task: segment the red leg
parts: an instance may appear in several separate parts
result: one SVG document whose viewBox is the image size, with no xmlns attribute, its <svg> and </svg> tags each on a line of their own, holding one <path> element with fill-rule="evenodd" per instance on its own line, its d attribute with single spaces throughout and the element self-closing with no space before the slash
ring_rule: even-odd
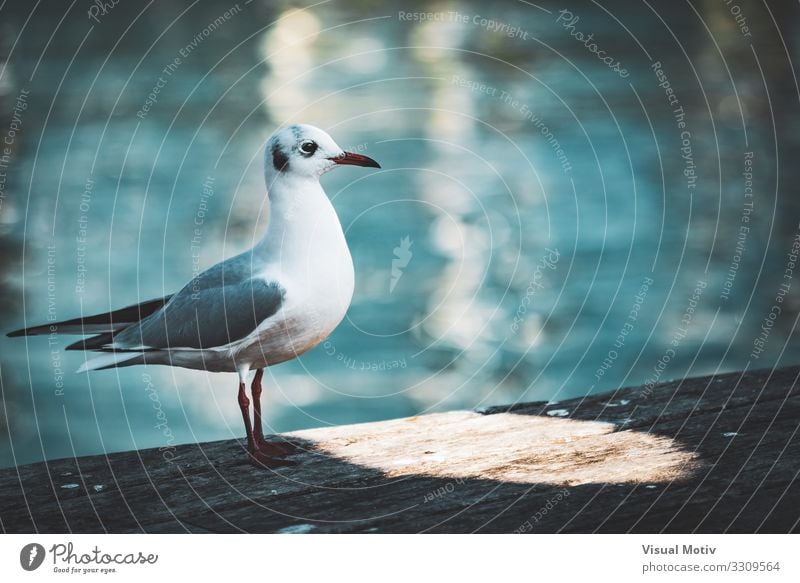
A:
<svg viewBox="0 0 800 583">
<path fill-rule="evenodd" d="M 251 392 L 254 403 L 254 438 L 257 444 L 260 445 L 265 442 L 263 434 L 261 410 L 261 400 L 262 388 L 261 381 L 263 377 L 263 369 L 258 369 L 255 374 L 251 387 Z"/>
<path fill-rule="evenodd" d="M 245 383 L 241 382 L 239 385 L 238 400 L 246 431 L 248 450 L 252 452 L 255 448 L 255 444 L 252 427 L 249 414 L 249 408 L 250 402 L 246 394 L 245 387 Z"/>
<path fill-rule="evenodd" d="M 267 456 L 284 456 L 299 452 L 298 448 L 288 442 L 284 441 L 278 443 L 268 441 L 264 438 L 262 424 L 261 404 L 263 369 L 258 369 L 254 377 L 251 387 L 251 393 L 253 398 L 254 408 L 254 425 L 253 430 L 255 447 L 262 453 Z"/>
<path fill-rule="evenodd" d="M 277 456 L 285 452 L 270 452 L 265 447 L 260 447 L 254 436 L 249 414 L 249 407 L 250 403 L 245 391 L 245 383 L 240 383 L 238 397 L 238 402 L 241 410 L 246 431 L 248 452 L 251 460 L 257 465 L 269 468 L 290 465 L 294 462 L 278 459 Z M 259 434 L 260 432 L 260 423 L 259 425 Z"/>
</svg>

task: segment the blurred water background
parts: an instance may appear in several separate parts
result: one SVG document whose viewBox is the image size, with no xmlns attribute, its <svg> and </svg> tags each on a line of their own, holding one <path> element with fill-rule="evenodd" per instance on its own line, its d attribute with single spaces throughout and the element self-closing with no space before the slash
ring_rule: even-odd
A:
<svg viewBox="0 0 800 583">
<path fill-rule="evenodd" d="M 530 400 L 556 400 L 687 376 L 799 362 L 794 328 L 800 302 L 800 282 L 788 269 L 798 226 L 798 88 L 792 61 L 797 59 L 797 3 L 655 2 L 424 2 L 330 1 L 312 5 L 284 2 L 169 2 L 101 4 L 10 1 L 0 6 L 0 173 L 1 330 L 121 307 L 174 292 L 202 268 L 249 247 L 264 231 L 262 145 L 277 126 L 304 121 L 327 129 L 341 145 L 379 160 L 384 170 L 341 169 L 322 178 L 346 230 L 356 269 L 356 293 L 348 316 L 323 346 L 266 373 L 265 421 L 272 432 Z M 242 436 L 235 376 L 150 366 L 77 375 L 83 354 L 63 351 L 69 337 L 1 338 L 0 467 L 43 459 Z"/>
</svg>

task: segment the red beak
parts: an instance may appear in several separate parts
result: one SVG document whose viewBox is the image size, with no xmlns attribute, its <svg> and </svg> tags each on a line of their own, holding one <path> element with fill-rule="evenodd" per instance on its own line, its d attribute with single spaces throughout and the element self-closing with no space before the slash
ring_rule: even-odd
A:
<svg viewBox="0 0 800 583">
<path fill-rule="evenodd" d="M 345 151 L 343 155 L 329 159 L 340 165 L 352 165 L 366 167 L 381 168 L 379 164 L 374 160 L 366 156 L 361 155 Z"/>
</svg>

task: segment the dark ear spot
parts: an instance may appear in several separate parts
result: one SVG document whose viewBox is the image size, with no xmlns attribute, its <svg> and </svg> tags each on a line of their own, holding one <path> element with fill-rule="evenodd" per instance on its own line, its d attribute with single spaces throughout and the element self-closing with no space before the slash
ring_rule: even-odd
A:
<svg viewBox="0 0 800 583">
<path fill-rule="evenodd" d="M 281 171 L 288 170 L 289 160 L 285 153 L 281 150 L 280 146 L 277 142 L 272 145 L 271 153 L 272 151 L 272 160 L 273 166 L 277 171 Z"/>
</svg>

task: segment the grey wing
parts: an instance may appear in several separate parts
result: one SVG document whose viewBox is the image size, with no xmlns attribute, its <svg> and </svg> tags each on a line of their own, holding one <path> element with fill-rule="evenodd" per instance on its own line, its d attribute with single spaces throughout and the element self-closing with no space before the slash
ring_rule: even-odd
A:
<svg viewBox="0 0 800 583">
<path fill-rule="evenodd" d="M 285 290 L 276 283 L 257 278 L 198 290 L 192 283 L 173 297 L 163 308 L 137 325 L 123 331 L 114 338 L 113 348 L 117 350 L 135 349 L 193 348 L 200 349 L 220 347 L 244 338 L 256 329 L 263 321 L 277 313 L 283 301 Z"/>
</svg>

